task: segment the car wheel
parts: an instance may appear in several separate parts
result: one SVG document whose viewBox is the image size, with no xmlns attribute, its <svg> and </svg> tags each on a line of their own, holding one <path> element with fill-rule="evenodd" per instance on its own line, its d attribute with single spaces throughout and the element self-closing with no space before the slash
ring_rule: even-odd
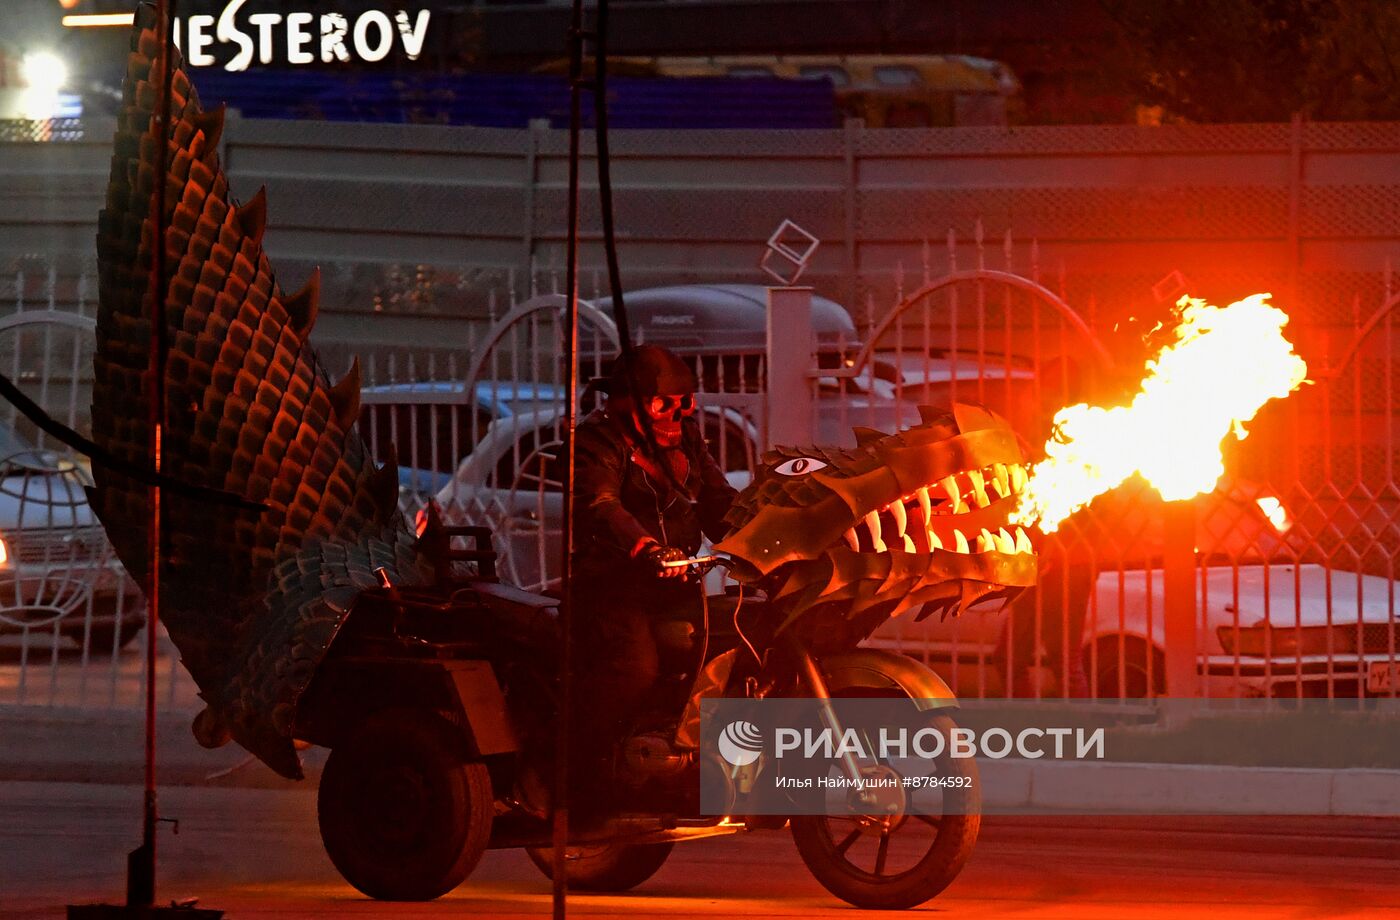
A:
<svg viewBox="0 0 1400 920">
<path fill-rule="evenodd" d="M 77 610 L 71 616 L 76 617 L 76 622 L 62 628 L 62 634 L 81 647 L 87 639 L 89 654 L 111 654 L 125 649 L 146 625 L 145 607 L 138 597 L 134 602 L 129 602 L 123 614 L 119 633 L 117 628 L 116 601 L 115 596 L 98 596 L 93 599 L 90 625 L 86 616 L 77 616 Z"/>
<path fill-rule="evenodd" d="M 93 625 L 88 633 L 88 648 L 90 654 L 111 654 L 115 651 L 119 652 L 126 648 L 143 628 L 144 623 L 124 624 L 118 632 L 114 624 Z M 84 628 L 78 628 L 65 631 L 63 634 L 81 646 L 84 640 Z"/>
<path fill-rule="evenodd" d="M 1086 673 L 1092 675 L 1095 697 L 1103 699 L 1143 699 L 1165 695 L 1165 663 L 1163 651 L 1137 636 L 1102 636 L 1084 650 L 1084 664 Z"/>
</svg>

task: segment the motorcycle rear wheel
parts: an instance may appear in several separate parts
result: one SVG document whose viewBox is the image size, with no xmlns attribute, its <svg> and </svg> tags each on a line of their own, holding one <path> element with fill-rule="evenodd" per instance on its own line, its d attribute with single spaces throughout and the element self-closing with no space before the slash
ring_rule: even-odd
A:
<svg viewBox="0 0 1400 920">
<path fill-rule="evenodd" d="M 565 855 L 569 887 L 583 891 L 608 892 L 620 892 L 629 890 L 651 878 L 662 866 L 674 847 L 673 842 L 653 844 L 605 844 L 597 846 L 569 847 Z M 529 857 L 547 878 L 553 879 L 554 850 L 550 847 L 526 847 Z"/>
<path fill-rule="evenodd" d="M 350 885 L 374 899 L 397 901 L 433 900 L 457 887 L 477 865 L 489 842 L 493 815 L 493 796 L 486 766 L 464 760 L 460 731 L 437 713 L 410 708 L 397 708 L 372 715 L 351 737 L 333 747 L 322 774 L 318 794 L 318 818 L 323 843 L 333 864 Z"/>
<path fill-rule="evenodd" d="M 980 800 L 976 763 L 970 758 L 953 758 L 946 755 L 937 759 L 938 776 L 967 778 L 967 787 L 944 790 L 945 807 L 942 816 L 907 814 L 891 829 L 883 832 L 854 818 L 820 815 L 793 816 L 790 829 L 800 856 L 815 878 L 832 894 L 859 908 L 896 910 L 914 907 L 936 896 L 958 876 L 974 848 L 980 828 Z M 933 836 L 925 852 L 908 867 L 896 872 L 885 872 L 892 839 L 902 831 L 918 834 L 911 843 L 916 853 L 931 830 Z M 936 715 L 926 723 L 949 738 L 955 722 L 946 715 Z M 863 851 L 873 849 L 873 859 Z M 871 845 L 857 847 L 862 841 Z"/>
</svg>

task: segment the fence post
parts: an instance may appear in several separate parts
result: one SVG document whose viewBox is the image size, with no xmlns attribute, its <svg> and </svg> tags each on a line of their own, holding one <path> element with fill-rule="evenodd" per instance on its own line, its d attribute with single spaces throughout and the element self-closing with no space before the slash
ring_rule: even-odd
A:
<svg viewBox="0 0 1400 920">
<path fill-rule="evenodd" d="M 844 221 L 843 234 L 845 265 L 846 306 L 854 314 L 859 297 L 858 269 L 859 257 L 857 236 L 859 183 L 858 154 L 859 139 L 864 129 L 864 119 L 849 118 L 844 121 L 843 132 L 843 177 L 844 193 L 843 210 Z"/>
<path fill-rule="evenodd" d="M 240 109 L 230 107 L 225 110 L 223 127 L 217 147 L 217 153 L 226 173 L 231 176 L 236 166 L 234 152 L 244 139 L 238 136 L 241 130 L 242 113 Z"/>
<path fill-rule="evenodd" d="M 815 364 L 815 339 L 811 319 L 812 287 L 769 287 L 768 292 L 767 347 L 766 437 L 765 449 L 777 444 L 799 445 L 813 441 L 813 406 L 814 382 L 809 375 Z"/>
<path fill-rule="evenodd" d="M 527 278 L 533 278 L 534 269 L 535 233 L 535 208 L 536 194 L 539 184 L 539 153 L 544 138 L 550 130 L 550 122 L 546 119 L 531 119 L 526 137 L 526 147 L 523 168 L 523 220 L 521 232 L 521 254 L 519 260 L 520 268 Z"/>
<path fill-rule="evenodd" d="M 1163 568 L 1165 685 L 1167 696 L 1174 698 L 1195 698 L 1199 690 L 1196 594 L 1196 525 L 1194 504 L 1189 501 L 1165 502 Z"/>
<path fill-rule="evenodd" d="M 1301 226 L 1302 196 L 1305 177 L 1304 168 L 1304 124 L 1302 112 L 1295 112 L 1292 117 L 1290 131 L 1288 223 L 1288 272 L 1289 296 L 1295 304 L 1299 301 L 1300 294 L 1299 289 L 1302 257 L 1301 250 Z"/>
</svg>

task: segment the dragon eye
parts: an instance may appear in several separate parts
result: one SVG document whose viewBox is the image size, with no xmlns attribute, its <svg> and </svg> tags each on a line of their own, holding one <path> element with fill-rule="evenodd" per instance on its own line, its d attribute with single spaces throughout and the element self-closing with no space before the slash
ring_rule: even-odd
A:
<svg viewBox="0 0 1400 920">
<path fill-rule="evenodd" d="M 825 468 L 829 465 L 822 460 L 806 457 L 801 457 L 786 461 L 774 468 L 773 472 L 786 476 L 796 476 L 801 475 Z"/>
</svg>

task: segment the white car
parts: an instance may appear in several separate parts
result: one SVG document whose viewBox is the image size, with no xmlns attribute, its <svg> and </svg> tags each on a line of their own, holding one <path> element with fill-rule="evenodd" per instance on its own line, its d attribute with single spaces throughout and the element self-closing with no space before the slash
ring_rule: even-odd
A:
<svg viewBox="0 0 1400 920">
<path fill-rule="evenodd" d="M 955 401 L 977 402 L 1004 416 L 1017 431 L 1026 431 L 1035 410 L 1034 388 L 1035 372 L 1015 361 L 1008 366 L 985 367 L 980 376 L 973 356 L 954 357 L 942 352 L 925 357 L 915 354 L 897 355 L 876 351 L 870 367 L 854 377 L 825 376 L 818 378 L 816 409 L 817 444 L 854 447 L 853 425 L 889 432 L 919 424 L 918 405 L 949 406 Z"/>
<path fill-rule="evenodd" d="M 488 426 L 485 434 L 459 466 L 453 478 L 434 497 L 448 522 L 491 527 L 494 534 L 501 578 L 529 590 L 546 590 L 556 585 L 562 532 L 562 413 L 556 408 L 501 417 Z M 706 435 L 732 485 L 740 489 L 750 480 L 757 432 L 743 414 L 731 408 L 701 406 L 700 414 Z"/>
<path fill-rule="evenodd" d="M 1327 568 L 1317 563 L 1283 563 L 1263 561 L 1284 541 L 1285 533 L 1269 548 L 1257 531 L 1267 525 L 1287 531 L 1287 518 L 1278 518 L 1278 500 L 1266 495 L 1256 498 L 1255 523 L 1274 517 L 1278 523 L 1247 527 L 1235 516 L 1232 528 L 1212 537 L 1208 525 L 1197 530 L 1205 563 L 1197 571 L 1197 655 L 1200 693 L 1214 697 L 1326 697 L 1389 696 L 1400 690 L 1396 653 L 1400 634 L 1393 602 L 1395 583 L 1383 576 Z M 1157 696 L 1165 693 L 1165 595 L 1162 568 L 1116 567 L 1106 559 L 1087 598 L 1082 634 L 1074 645 L 1095 695 L 1108 698 Z M 995 601 L 943 621 L 934 616 L 918 624 L 906 616 L 885 623 L 870 642 L 919 657 L 954 677 L 965 695 L 999 696 L 1008 692 L 1003 670 L 1011 606 Z M 1241 514 L 1239 490 L 1208 497 L 1229 507 L 1222 519 Z M 1051 682 L 1046 692 L 1059 696 L 1064 689 Z M 1241 544 L 1260 551 L 1243 553 Z"/>
</svg>

